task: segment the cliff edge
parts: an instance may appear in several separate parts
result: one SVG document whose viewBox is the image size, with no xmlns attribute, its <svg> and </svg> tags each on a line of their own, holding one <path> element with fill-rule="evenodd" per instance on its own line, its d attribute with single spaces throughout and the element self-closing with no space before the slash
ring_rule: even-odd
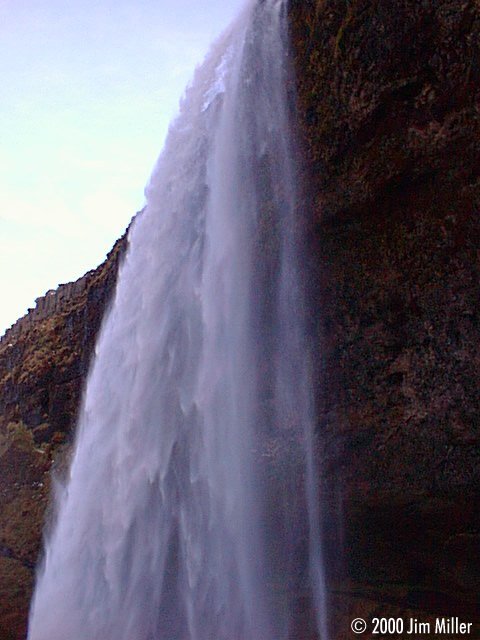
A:
<svg viewBox="0 0 480 640">
<path fill-rule="evenodd" d="M 80 402 L 82 389 L 102 318 L 115 287 L 118 266 L 127 245 L 126 233 L 115 245 L 102 264 L 75 282 L 62 285 L 37 300 L 35 307 L 9 329 L 0 340 L 0 640 L 25 639 L 28 610 L 33 585 L 34 569 L 40 548 L 43 524 L 51 487 L 50 474 L 53 464 L 60 471 L 67 455 Z"/>
</svg>

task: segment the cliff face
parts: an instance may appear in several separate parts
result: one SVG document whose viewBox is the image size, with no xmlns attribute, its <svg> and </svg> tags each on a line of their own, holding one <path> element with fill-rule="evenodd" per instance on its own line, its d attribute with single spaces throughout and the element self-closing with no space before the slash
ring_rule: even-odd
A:
<svg viewBox="0 0 480 640">
<path fill-rule="evenodd" d="M 60 468 L 67 453 L 80 401 L 81 392 L 100 323 L 116 282 L 118 264 L 126 246 L 126 235 L 117 242 L 104 263 L 74 283 L 66 284 L 38 299 L 35 308 L 8 330 L 0 342 L 0 640 L 16 640 L 25 638 L 27 616 L 33 581 L 33 573 L 40 546 L 42 528 L 50 490 L 50 471 L 54 462 Z"/>
<path fill-rule="evenodd" d="M 344 593 L 340 607 L 351 615 L 384 614 L 410 608 L 443 615 L 479 616 L 480 558 L 479 496 L 480 482 L 479 380 L 480 192 L 480 116 L 479 112 L 480 8 L 478 2 L 459 0 L 304 0 L 291 2 L 291 21 L 299 99 L 299 126 L 306 158 L 305 185 L 311 280 L 312 333 L 318 346 L 318 386 L 319 438 L 323 453 L 323 500 L 342 505 L 326 514 L 330 551 L 344 561 L 330 568 L 333 586 Z M 347 622 L 341 618 L 336 638 L 350 633 Z M 339 526 L 338 510 L 344 512 L 342 530 Z"/>
<path fill-rule="evenodd" d="M 304 217 L 308 240 L 304 255 L 309 256 L 310 331 L 318 350 L 317 391 L 319 448 L 323 462 L 321 484 L 335 640 L 351 637 L 350 618 L 410 614 L 424 621 L 437 614 L 478 620 L 480 513 L 479 353 L 480 147 L 480 6 L 472 0 L 290 0 L 290 15 L 298 97 L 298 122 L 303 162 Z M 103 265 L 72 285 L 67 285 L 39 300 L 36 308 L 3 337 L 0 347 L 0 640 L 24 638 L 27 611 L 53 459 L 61 464 L 78 408 L 80 393 L 100 321 L 113 289 L 118 262 L 127 241 L 120 240 Z M 306 630 L 297 632 L 299 640 L 310 638 Z"/>
</svg>

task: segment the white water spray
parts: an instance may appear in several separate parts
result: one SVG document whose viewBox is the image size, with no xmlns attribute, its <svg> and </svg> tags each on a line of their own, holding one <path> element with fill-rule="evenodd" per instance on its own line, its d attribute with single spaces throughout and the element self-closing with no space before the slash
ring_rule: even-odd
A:
<svg viewBox="0 0 480 640">
<path fill-rule="evenodd" d="M 87 384 L 68 483 L 59 498 L 57 522 L 46 544 L 44 564 L 39 572 L 30 618 L 29 640 L 284 640 L 294 638 L 295 598 L 300 587 L 298 539 L 309 540 L 303 555 L 310 558 L 307 578 L 322 640 L 326 638 L 324 592 L 313 446 L 313 404 L 297 253 L 296 194 L 287 95 L 286 2 L 267 0 L 252 4 L 213 49 L 188 91 L 147 189 L 147 207 L 133 225 L 113 304 L 104 322 Z"/>
</svg>

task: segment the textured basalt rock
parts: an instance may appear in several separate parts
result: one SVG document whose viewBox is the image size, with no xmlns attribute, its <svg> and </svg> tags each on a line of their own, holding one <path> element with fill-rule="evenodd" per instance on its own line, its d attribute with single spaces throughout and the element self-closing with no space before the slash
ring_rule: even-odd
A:
<svg viewBox="0 0 480 640">
<path fill-rule="evenodd" d="M 67 454 L 80 402 L 81 393 L 98 330 L 115 285 L 118 265 L 127 243 L 126 235 L 117 242 L 104 263 L 75 282 L 63 285 L 36 301 L 36 307 L 9 329 L 0 341 L 0 640 L 21 640 L 25 638 L 27 614 L 33 585 L 35 564 L 40 550 L 42 529 L 49 500 L 52 464 L 60 470 Z"/>
<path fill-rule="evenodd" d="M 305 206 L 309 243 L 305 253 L 311 256 L 311 331 L 318 348 L 318 429 L 323 461 L 322 482 L 325 503 L 336 504 L 326 516 L 329 554 L 344 562 L 331 562 L 331 585 L 344 616 L 336 615 L 335 637 L 350 637 L 349 616 L 411 609 L 419 614 L 460 615 L 479 621 L 480 556 L 479 552 L 480 440 L 480 357 L 479 353 L 480 235 L 480 115 L 479 111 L 480 4 L 462 0 L 292 0 L 290 8 L 298 93 L 299 128 L 305 159 Z"/>
</svg>

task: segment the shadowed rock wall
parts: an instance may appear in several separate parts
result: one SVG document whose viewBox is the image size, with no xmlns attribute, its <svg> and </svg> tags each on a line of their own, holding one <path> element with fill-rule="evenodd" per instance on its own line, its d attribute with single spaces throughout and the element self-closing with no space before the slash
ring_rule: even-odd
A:
<svg viewBox="0 0 480 640">
<path fill-rule="evenodd" d="M 479 621 L 480 559 L 479 497 L 480 493 L 480 317 L 480 217 L 480 116 L 479 111 L 480 3 L 461 0 L 292 0 L 290 8 L 298 89 L 299 125 L 306 165 L 304 190 L 310 254 L 311 330 L 318 348 L 317 392 L 324 500 L 334 505 L 326 515 L 329 548 L 332 603 L 336 608 L 335 638 L 351 637 L 348 618 L 412 610 L 416 614 L 462 615 Z"/>
</svg>

